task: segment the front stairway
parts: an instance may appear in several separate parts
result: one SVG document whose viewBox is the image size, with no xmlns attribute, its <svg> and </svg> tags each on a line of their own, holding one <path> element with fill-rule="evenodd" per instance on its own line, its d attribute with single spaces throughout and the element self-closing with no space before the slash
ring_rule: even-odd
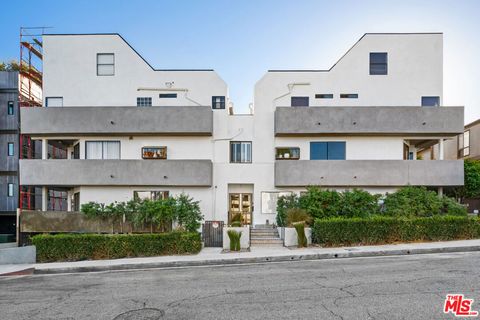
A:
<svg viewBox="0 0 480 320">
<path fill-rule="evenodd" d="M 283 242 L 279 236 L 278 230 L 271 225 L 256 225 L 251 228 L 251 246 L 283 246 Z"/>
</svg>

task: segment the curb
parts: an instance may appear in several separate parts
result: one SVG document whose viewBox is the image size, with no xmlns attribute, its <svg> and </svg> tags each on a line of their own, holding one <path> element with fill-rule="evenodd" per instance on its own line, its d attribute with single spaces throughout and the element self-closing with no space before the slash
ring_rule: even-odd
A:
<svg viewBox="0 0 480 320">
<path fill-rule="evenodd" d="M 422 254 L 465 252 L 471 252 L 480 251 L 480 246 L 474 246 L 451 247 L 433 248 L 420 248 L 377 251 L 359 252 L 351 251 L 347 252 L 310 254 L 303 255 L 299 254 L 277 256 L 251 257 L 228 259 L 216 259 L 197 261 L 154 262 L 146 263 L 140 263 L 105 266 L 69 267 L 61 268 L 50 268 L 35 269 L 33 274 L 51 274 L 74 273 L 90 272 L 113 271 L 160 268 L 168 268 L 185 267 L 202 266 L 248 264 L 278 262 L 334 259 L 345 258 L 389 256 L 411 255 Z"/>
</svg>

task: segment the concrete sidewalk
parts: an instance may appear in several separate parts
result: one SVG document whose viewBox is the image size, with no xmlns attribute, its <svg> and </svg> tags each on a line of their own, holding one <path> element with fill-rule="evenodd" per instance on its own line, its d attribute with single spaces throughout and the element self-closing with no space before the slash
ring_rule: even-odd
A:
<svg viewBox="0 0 480 320">
<path fill-rule="evenodd" d="M 34 268 L 36 274 L 44 274 L 120 270 L 193 266 L 275 262 L 288 261 L 344 258 L 359 257 L 403 255 L 451 252 L 459 252 L 480 251 L 480 240 L 470 240 L 400 244 L 387 245 L 329 248 L 312 247 L 300 249 L 293 249 L 282 247 L 252 247 L 250 252 L 236 253 L 221 253 L 222 248 L 204 248 L 198 255 L 174 256 L 168 256 L 106 260 L 49 263 L 41 263 L 29 265 L 8 265 L 0 266 L 0 275 L 4 274 L 7 269 L 11 273 L 16 270 L 30 270 Z"/>
</svg>

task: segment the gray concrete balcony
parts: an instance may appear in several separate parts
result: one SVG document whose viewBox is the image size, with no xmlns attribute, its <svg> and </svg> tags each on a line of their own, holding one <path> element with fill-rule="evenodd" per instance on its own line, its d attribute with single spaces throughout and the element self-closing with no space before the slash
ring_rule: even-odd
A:
<svg viewBox="0 0 480 320">
<path fill-rule="evenodd" d="M 21 108 L 21 133 L 32 135 L 109 135 L 200 135 L 211 136 L 213 131 L 213 116 L 211 108 L 207 106 L 176 106 L 174 107 L 53 107 L 31 108 Z"/>
<path fill-rule="evenodd" d="M 464 119 L 464 107 L 459 107 L 277 107 L 275 113 L 275 136 L 301 136 L 330 135 L 417 135 L 442 136 L 455 135 L 463 133 Z"/>
<path fill-rule="evenodd" d="M 275 163 L 275 186 L 280 187 L 290 187 L 314 185 L 325 186 L 356 186 L 360 187 L 403 186 L 409 185 L 420 186 L 452 186 L 463 185 L 464 181 L 463 160 L 282 160 Z"/>
<path fill-rule="evenodd" d="M 20 159 L 20 185 L 50 186 L 169 186 L 189 186 L 208 187 L 212 185 L 212 162 L 208 160 L 53 160 L 34 160 Z"/>
</svg>

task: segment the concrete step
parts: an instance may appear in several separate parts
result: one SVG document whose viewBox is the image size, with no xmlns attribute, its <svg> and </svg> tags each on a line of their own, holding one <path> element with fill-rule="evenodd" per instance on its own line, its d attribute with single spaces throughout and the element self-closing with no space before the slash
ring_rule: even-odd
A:
<svg viewBox="0 0 480 320">
<path fill-rule="evenodd" d="M 277 229 L 272 225 L 254 225 L 252 229 Z"/>
<path fill-rule="evenodd" d="M 270 238 L 272 239 L 253 239 L 252 237 L 251 241 L 251 245 L 279 245 L 283 246 L 283 241 L 280 239 Z"/>
<path fill-rule="evenodd" d="M 253 233 L 252 232 L 251 237 L 257 237 L 261 238 L 262 237 L 279 238 L 279 234 L 277 233 Z"/>
</svg>

